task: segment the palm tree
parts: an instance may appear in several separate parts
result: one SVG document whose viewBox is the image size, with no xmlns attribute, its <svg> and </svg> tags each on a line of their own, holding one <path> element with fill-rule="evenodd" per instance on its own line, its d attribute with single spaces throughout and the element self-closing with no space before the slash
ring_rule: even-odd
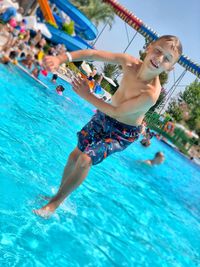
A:
<svg viewBox="0 0 200 267">
<path fill-rule="evenodd" d="M 115 14 L 111 7 L 104 3 L 98 0 L 71 0 L 72 4 L 73 4 L 90 19 L 92 20 L 97 27 L 100 23 L 108 23 L 108 24 L 110 27 L 111 28 L 114 21 Z"/>
<path fill-rule="evenodd" d="M 106 63 L 104 63 L 104 65 L 102 69 L 102 71 L 105 75 L 106 76 L 113 79 L 113 80 L 117 86 L 116 87 L 109 83 L 105 80 L 103 79 L 102 83 L 102 87 L 107 91 L 113 95 L 117 90 L 119 86 L 117 79 L 118 77 L 122 72 L 121 67 L 117 65 Z"/>
<path fill-rule="evenodd" d="M 118 65 L 111 64 L 107 63 L 104 63 L 104 65 L 102 69 L 102 71 L 106 76 L 111 78 L 114 79 L 119 76 L 122 72 L 121 67 Z"/>
</svg>

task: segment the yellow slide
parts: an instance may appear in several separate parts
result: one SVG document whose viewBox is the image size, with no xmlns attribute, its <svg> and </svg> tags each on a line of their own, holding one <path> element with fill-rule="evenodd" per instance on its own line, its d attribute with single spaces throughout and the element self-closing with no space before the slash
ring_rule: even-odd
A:
<svg viewBox="0 0 200 267">
<path fill-rule="evenodd" d="M 51 11 L 51 9 L 48 3 L 48 0 L 38 0 L 39 5 L 44 17 L 46 21 L 47 22 L 51 24 L 56 26 L 57 25 L 53 15 Z"/>
</svg>

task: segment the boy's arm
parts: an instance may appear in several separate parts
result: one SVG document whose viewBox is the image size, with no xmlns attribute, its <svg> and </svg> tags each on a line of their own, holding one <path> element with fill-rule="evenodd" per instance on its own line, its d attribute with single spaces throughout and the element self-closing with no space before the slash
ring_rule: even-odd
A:
<svg viewBox="0 0 200 267">
<path fill-rule="evenodd" d="M 115 64 L 124 65 L 129 59 L 130 61 L 132 57 L 129 55 L 121 53 L 114 53 L 105 51 L 95 50 L 91 50 L 93 49 L 89 50 L 80 50 L 72 52 L 70 52 L 70 57 L 72 58 L 69 58 L 69 54 L 65 53 L 57 56 L 46 56 L 44 59 L 44 63 L 47 69 L 47 70 L 52 71 L 56 70 L 59 66 L 60 64 L 71 61 L 73 62 L 80 61 L 88 60 L 89 61 L 100 61 L 107 62 Z"/>
<path fill-rule="evenodd" d="M 145 164 L 148 165 L 152 166 L 150 165 L 152 165 L 151 160 L 146 160 L 142 162 Z"/>
<path fill-rule="evenodd" d="M 148 111 L 148 110 L 154 103 L 151 96 L 149 92 L 144 92 L 139 95 L 139 96 L 132 98 L 127 101 L 124 102 L 118 106 L 114 106 L 94 96 L 90 91 L 87 81 L 83 80 L 80 78 L 76 78 L 72 83 L 74 91 L 83 98 L 92 104 L 96 107 L 101 111 L 109 116 L 115 118 L 119 117 L 123 115 L 127 115 L 135 113 L 142 111 Z"/>
</svg>

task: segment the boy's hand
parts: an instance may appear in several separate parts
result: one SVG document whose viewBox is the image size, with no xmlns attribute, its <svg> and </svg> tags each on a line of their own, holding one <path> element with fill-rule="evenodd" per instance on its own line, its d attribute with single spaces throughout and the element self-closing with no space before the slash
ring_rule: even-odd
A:
<svg viewBox="0 0 200 267">
<path fill-rule="evenodd" d="M 61 63 L 62 63 L 61 60 L 60 56 L 45 56 L 43 62 L 44 65 L 47 70 L 51 72 L 56 71 Z"/>
<path fill-rule="evenodd" d="M 75 77 L 72 82 L 72 89 L 80 96 L 85 99 L 87 99 L 87 97 L 91 94 L 90 89 L 88 83 L 85 79 L 83 79 L 80 77 Z"/>
</svg>

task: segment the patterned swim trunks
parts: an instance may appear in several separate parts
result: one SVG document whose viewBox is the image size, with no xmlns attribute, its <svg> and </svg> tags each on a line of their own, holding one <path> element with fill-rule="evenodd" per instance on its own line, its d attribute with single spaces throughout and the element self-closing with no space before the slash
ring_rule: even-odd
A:
<svg viewBox="0 0 200 267">
<path fill-rule="evenodd" d="M 83 152 L 87 154 L 92 160 L 92 164 L 95 165 L 99 163 L 104 159 L 113 153 L 121 151 L 128 147 L 132 143 L 139 138 L 140 133 L 142 128 L 141 126 L 133 126 L 122 123 L 118 121 L 99 111 L 97 111 L 90 121 L 83 127 L 81 131 L 77 133 L 78 137 L 78 148 Z"/>
</svg>

